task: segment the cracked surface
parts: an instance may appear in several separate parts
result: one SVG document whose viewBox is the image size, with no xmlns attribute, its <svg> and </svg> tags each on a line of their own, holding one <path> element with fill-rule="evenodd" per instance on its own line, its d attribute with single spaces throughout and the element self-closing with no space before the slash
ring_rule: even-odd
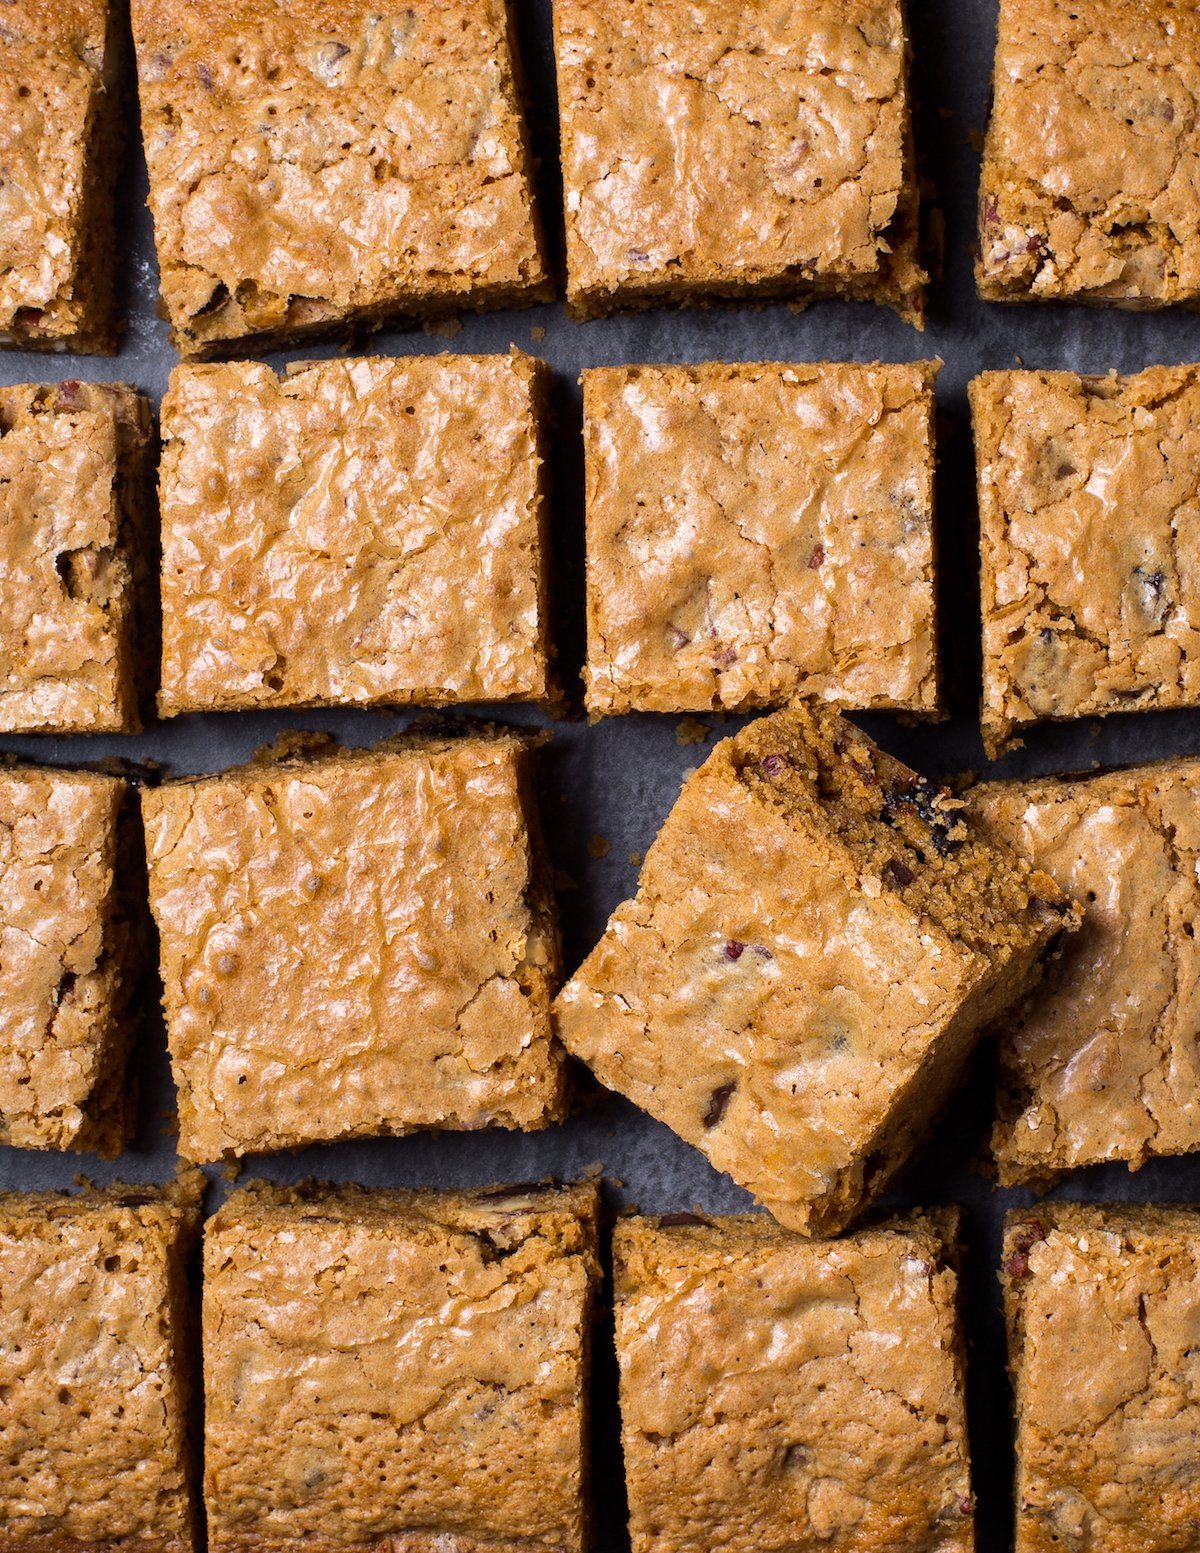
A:
<svg viewBox="0 0 1200 1553">
<path fill-rule="evenodd" d="M 259 333 L 287 340 L 344 322 L 535 300 L 547 294 L 547 279 L 532 210 L 529 165 L 516 89 L 505 0 L 414 0 L 385 14 L 370 0 L 242 0 L 233 12 L 223 0 L 132 0 L 141 108 L 163 300 L 180 352 L 191 355 Z"/>
<path fill-rule="evenodd" d="M 118 142 L 117 84 L 119 52 L 110 34 L 117 8 L 107 0 L 7 0 L 0 28 L 5 67 L 0 80 L 0 343 L 31 349 L 110 351 L 115 347 L 112 312 L 113 182 Z"/>
<path fill-rule="evenodd" d="M 584 374 L 588 601 L 587 706 L 592 713 L 753 708 L 813 695 L 857 707 L 892 707 L 930 714 L 938 710 L 934 608 L 933 465 L 933 381 L 937 366 L 717 365 L 594 369 Z"/>
<path fill-rule="evenodd" d="M 689 779 L 646 858 L 636 897 L 616 909 L 601 941 L 556 1001 L 557 1026 L 564 1044 L 607 1084 L 665 1123 L 761 1200 L 784 1225 L 806 1232 L 837 1232 L 900 1169 L 955 1082 L 982 1023 L 1028 984 L 1040 951 L 1078 920 L 1057 886 L 1013 855 L 987 844 L 962 819 L 960 805 L 876 748 L 848 722 L 827 710 L 797 708 L 761 719 L 719 746 Z"/>
<path fill-rule="evenodd" d="M 1038 720 L 1200 704 L 1200 370 L 1200 367 L 1154 367 L 1130 377 L 1085 378 L 1068 372 L 989 372 L 970 385 L 977 454 L 981 534 L 984 675 L 983 728 L 988 754 L 998 754 L 1019 726 Z"/>
<path fill-rule="evenodd" d="M 781 4 L 747 6 L 733 0 L 555 0 L 554 13 L 566 220 L 569 305 L 582 317 L 641 302 L 708 294 L 844 295 L 886 302 L 915 324 L 922 320 L 924 275 L 917 257 L 917 194 L 912 169 L 906 35 L 900 0 L 784 0 Z"/>
<path fill-rule="evenodd" d="M 189 1553 L 196 1546 L 187 1409 L 192 1380 L 184 1314 L 186 1257 L 195 1235 L 197 1201 L 178 1189 L 117 1188 L 74 1196 L 33 1193 L 0 1194 L 0 1461 L 0 1547 L 7 1553 Z"/>
<path fill-rule="evenodd" d="M 1028 856 L 1087 907 L 1084 927 L 1048 972 L 1035 997 L 1009 1012 L 998 1027 L 1001 1068 L 999 1115 L 991 1141 L 1003 1184 L 1047 1184 L 1064 1170 L 1117 1159 L 1136 1167 L 1152 1156 L 1200 1151 L 1200 951 L 1194 937 L 1200 912 L 1200 762 L 1176 761 L 1088 779 L 987 784 L 971 791 L 969 804 L 988 830 Z"/>
<path fill-rule="evenodd" d="M 118 873 L 122 859 L 118 819 L 128 791 L 120 779 L 81 773 L 13 768 L 0 772 L 0 985 L 0 1143 L 23 1148 L 90 1148 L 111 1156 L 120 1151 L 128 1121 L 123 1072 L 132 1019 L 134 933 Z"/>
<path fill-rule="evenodd" d="M 976 268 L 980 294 L 992 301 L 1063 299 L 1141 308 L 1200 303 L 1200 16 L 1191 0 L 1001 0 L 992 115 L 986 139 L 980 194 L 980 256 Z"/>
<path fill-rule="evenodd" d="M 558 963 L 557 938 L 537 845 L 528 742 L 514 734 L 444 740 L 419 738 L 320 758 L 286 757 L 143 792 L 152 909 L 158 925 L 168 1035 L 180 1106 L 180 1153 L 195 1162 L 343 1137 L 399 1134 L 418 1128 L 538 1127 L 562 1115 L 561 1059 L 550 1029 L 550 998 Z"/>
<path fill-rule="evenodd" d="M 1017 1412 L 1017 1553 L 1187 1553 L 1195 1547 L 1200 1511 L 1200 1459 L 1195 1448 L 1200 1416 L 1200 1218 L 1192 1208 L 1054 1203 L 1008 1216 L 1005 1244 L 1005 1294 Z"/>
<path fill-rule="evenodd" d="M 0 547 L 0 732 L 139 732 L 139 695 L 145 674 L 142 644 L 152 427 L 149 402 L 126 384 L 100 385 L 68 381 L 58 385 L 26 385 L 0 388 Z"/>
<path fill-rule="evenodd" d="M 470 1194 L 254 1187 L 235 1193 L 209 1224 L 205 1242 L 204 1361 L 207 1395 L 206 1509 L 213 1553 L 342 1548 L 411 1553 L 581 1553 L 585 1540 L 583 1497 L 590 1315 L 598 1272 L 596 1187 L 487 1189 Z"/>
<path fill-rule="evenodd" d="M 618 1223 L 614 1241 L 616 1317 L 623 1435 L 633 1553 L 689 1553 L 702 1546 L 737 1553 L 786 1553 L 817 1546 L 855 1553 L 971 1553 L 973 1536 L 955 1275 L 944 1240 L 957 1232 L 957 1212 L 884 1224 L 836 1242 L 804 1242 L 760 1216 L 723 1217 L 680 1226 L 640 1217 Z"/>
<path fill-rule="evenodd" d="M 270 368 L 250 363 L 178 368 L 163 407 L 163 668 L 161 712 L 316 704 L 417 704 L 549 699 L 548 589 L 538 413 L 545 368 L 515 352 L 509 357 L 440 356 L 407 360 L 361 359 L 321 362 L 279 378 Z"/>
</svg>

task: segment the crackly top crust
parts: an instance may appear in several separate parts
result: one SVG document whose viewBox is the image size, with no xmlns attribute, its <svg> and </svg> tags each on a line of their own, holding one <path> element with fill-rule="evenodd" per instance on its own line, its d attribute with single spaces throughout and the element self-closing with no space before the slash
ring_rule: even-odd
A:
<svg viewBox="0 0 1200 1553">
<path fill-rule="evenodd" d="M 331 321 L 530 296 L 545 285 L 545 274 L 532 213 L 529 170 L 514 82 L 505 0 L 413 0 L 387 14 L 367 0 L 133 0 L 143 124 L 163 296 L 179 348 L 189 353 L 252 333 L 294 334 Z"/>
<path fill-rule="evenodd" d="M 578 312 L 589 314 L 633 297 L 711 291 L 839 291 L 894 303 L 919 320 L 923 275 L 916 258 L 916 196 L 908 160 L 907 37 L 899 0 L 789 0 L 768 6 L 724 0 L 554 0 L 567 232 L 568 298 Z"/>
<path fill-rule="evenodd" d="M 85 295 L 77 289 L 87 236 L 89 184 L 101 171 L 91 163 L 96 117 L 102 112 L 114 65 L 107 43 L 110 0 L 8 0 L 0 24 L 5 63 L 0 82 L 0 339 L 69 345 L 96 321 L 86 316 Z"/>
<path fill-rule="evenodd" d="M 152 436 L 148 401 L 125 384 L 101 385 L 70 381 L 57 385 L 28 385 L 0 388 L 0 731 L 137 731 L 139 727 L 138 596 L 142 561 L 137 488 Z"/>
<path fill-rule="evenodd" d="M 537 407 L 544 368 L 516 352 L 508 357 L 439 356 L 406 360 L 332 360 L 299 367 L 282 378 L 257 363 L 178 368 L 163 406 L 163 667 L 160 711 L 301 704 L 545 700 L 549 694 L 545 571 Z"/>
<path fill-rule="evenodd" d="M 592 712 L 678 711 L 777 705 L 802 694 L 857 706 L 888 706 L 928 713 L 938 709 L 933 590 L 933 362 L 905 366 L 748 364 L 600 369 L 584 373 L 588 548 L 588 707 Z"/>
<path fill-rule="evenodd" d="M 562 1040 L 605 1082 L 666 1123 L 757 1196 L 781 1222 L 804 1232 L 837 1231 L 901 1166 L 919 1131 L 951 1087 L 981 1020 L 1020 988 L 1041 945 L 1073 920 L 1069 904 L 1049 879 L 981 841 L 952 801 L 832 713 L 799 707 L 759 720 L 719 746 L 690 778 L 646 857 L 636 897 L 616 909 L 599 944 L 559 996 L 555 1008 Z"/>
<path fill-rule="evenodd" d="M 1002 1070 L 1000 1112 L 991 1140 L 1003 1184 L 1047 1183 L 1066 1169 L 1119 1158 L 1136 1167 L 1152 1156 L 1200 1150 L 1200 1057 L 1195 1036 L 1200 1027 L 1200 948 L 1194 939 L 1200 912 L 1200 761 L 1173 761 L 1089 778 L 986 784 L 969 793 L 970 806 L 989 830 L 1029 856 L 1087 907 L 1083 930 L 1048 971 L 1036 994 L 1005 1015 L 998 1028 Z"/>
<path fill-rule="evenodd" d="M 143 793 L 152 906 L 158 925 L 168 1033 L 180 1100 L 180 1151 L 194 1161 L 319 1139 L 404 1132 L 416 1127 L 539 1126 L 561 1114 L 560 1054 L 550 1032 L 549 1001 L 557 967 L 557 939 L 541 879 L 531 813 L 528 745 L 514 735 L 412 743 L 316 758 L 268 762 Z"/>
<path fill-rule="evenodd" d="M 0 1549 L 12 1553 L 187 1553 L 195 1546 L 186 1418 L 188 1378 L 179 1325 L 184 1294 L 181 1259 L 195 1229 L 195 1205 L 176 1193 L 118 1189 L 72 1197 L 40 1193 L 0 1194 L 0 1382 L 5 1405 L 0 1415 Z"/>
<path fill-rule="evenodd" d="M 1192 1207 L 1050 1203 L 1008 1215 L 1004 1266 L 1012 1368 L 1017 1399 L 1017 1553 L 1140 1553 L 1184 1553 L 1193 1548 L 1200 1515 L 1200 1459 L 1195 1448 L 1200 1421 L 1200 1215 Z"/>
<path fill-rule="evenodd" d="M 621 1222 L 614 1236 L 616 1320 L 625 1462 L 634 1553 L 681 1553 L 718 1546 L 729 1553 L 788 1553 L 800 1546 L 826 1546 L 848 1553 L 968 1553 L 973 1544 L 955 1273 L 947 1263 L 944 1234 L 954 1235 L 956 1214 L 890 1222 L 837 1241 L 806 1242 L 759 1216 L 706 1219 L 685 1214 Z"/>
<path fill-rule="evenodd" d="M 218 1553 L 305 1547 L 319 1552 L 383 1547 L 404 1553 L 579 1553 L 584 1543 L 583 1470 L 590 1305 L 598 1273 L 596 1188 L 495 1188 L 468 1194 L 256 1187 L 233 1195 L 207 1227 L 205 1253 L 204 1339 L 207 1410 L 206 1496 L 210 1545 Z"/>
<path fill-rule="evenodd" d="M 87 1109 L 108 1057 L 124 967 L 111 939 L 112 918 L 116 908 L 117 825 L 127 785 L 119 779 L 93 774 L 16 768 L 0 771 L 0 985 L 0 1142 L 20 1147 L 69 1147 L 79 1139 L 87 1121 Z"/>
<path fill-rule="evenodd" d="M 977 451 L 981 528 L 984 665 L 983 727 L 989 753 L 996 753 L 1020 724 L 1043 719 L 1196 704 L 1200 694 L 1200 533 L 1185 517 L 1200 497 L 1200 366 L 1153 367 L 1130 377 L 1083 377 L 1067 372 L 989 372 L 974 380 L 970 388 Z"/>
<path fill-rule="evenodd" d="M 1002 0 L 994 82 L 994 107 L 986 141 L 980 201 L 980 257 L 976 268 L 981 294 L 992 301 L 1063 297 L 1146 308 L 1200 300 L 1200 13 L 1191 0 Z"/>
</svg>

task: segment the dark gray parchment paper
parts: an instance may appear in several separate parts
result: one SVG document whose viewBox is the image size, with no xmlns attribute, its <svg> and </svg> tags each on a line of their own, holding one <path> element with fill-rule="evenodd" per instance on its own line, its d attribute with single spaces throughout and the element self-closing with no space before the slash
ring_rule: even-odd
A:
<svg viewBox="0 0 1200 1553">
<path fill-rule="evenodd" d="M 1200 314 L 1145 315 L 1067 307 L 1001 307 L 979 303 L 970 280 L 979 139 L 986 117 L 997 0 L 911 0 L 920 165 L 946 226 L 945 276 L 932 290 L 929 324 L 924 336 L 873 306 L 827 302 L 796 314 L 785 307 L 661 310 L 580 325 L 567 320 L 560 305 L 467 318 L 452 341 L 416 329 L 385 332 L 355 348 L 394 356 L 443 350 L 504 351 L 512 344 L 545 357 L 556 373 L 557 431 L 555 460 L 558 636 L 563 669 L 574 685 L 583 650 L 582 538 L 579 371 L 590 365 L 713 360 L 908 360 L 939 355 L 939 489 L 944 648 L 954 716 L 936 727 L 911 727 L 881 715 L 863 721 L 887 748 L 931 774 L 987 769 L 976 729 L 979 664 L 972 453 L 964 387 L 979 370 L 1018 364 L 1094 372 L 1200 359 Z M 334 1145 L 247 1161 L 247 1172 L 283 1181 L 310 1176 L 375 1184 L 452 1186 L 573 1174 L 601 1162 L 614 1200 L 658 1211 L 700 1204 L 712 1211 L 747 1207 L 746 1195 L 664 1128 L 616 1097 L 601 1095 L 563 1125 L 539 1134 L 448 1135 Z M 556 865 L 575 882 L 561 895 L 567 965 L 572 969 L 599 936 L 608 914 L 635 884 L 633 853 L 644 852 L 678 791 L 682 776 L 734 722 L 715 723 L 705 745 L 679 744 L 676 719 L 642 716 L 589 726 L 580 718 L 557 723 L 544 758 L 546 813 Z M 978 1164 L 992 1105 L 985 1060 L 950 1107 L 932 1143 L 893 1197 L 899 1203 L 959 1202 L 966 1207 L 970 1410 L 982 1553 L 1009 1547 L 1011 1414 L 995 1275 L 1001 1214 L 1029 1194 L 994 1190 Z M 74 764 L 116 755 L 161 763 L 174 771 L 209 770 L 242 760 L 285 728 L 325 729 L 350 744 L 370 744 L 401 726 L 404 719 L 365 711 L 188 716 L 152 727 L 139 738 L 0 738 L 0 750 L 51 763 Z M 128 330 L 118 359 L 0 354 L 2 382 L 121 378 L 159 399 L 176 358 L 156 309 L 156 274 L 139 143 L 132 130 L 121 189 L 120 239 Z M 174 1173 L 173 1093 L 157 1011 L 147 1007 L 137 1141 L 117 1164 L 0 1148 L 0 1188 L 66 1186 L 81 1169 L 94 1179 L 161 1180 Z M 1200 713 L 1134 715 L 1035 730 L 1023 749 L 991 769 L 997 775 L 1031 774 L 1200 752 Z M 562 257 L 549 0 L 517 0 L 549 240 Z M 1135 1175 L 1117 1166 L 1078 1172 L 1057 1194 L 1085 1199 L 1200 1200 L 1200 1157 L 1154 1162 Z M 602 1553 L 625 1547 L 611 1367 L 602 1365 L 597 1472 Z M 339 349 L 332 344 L 294 352 L 307 359 Z M 211 1203 L 229 1189 L 214 1170 Z M 588 844 L 596 836 L 610 843 L 602 858 Z"/>
</svg>

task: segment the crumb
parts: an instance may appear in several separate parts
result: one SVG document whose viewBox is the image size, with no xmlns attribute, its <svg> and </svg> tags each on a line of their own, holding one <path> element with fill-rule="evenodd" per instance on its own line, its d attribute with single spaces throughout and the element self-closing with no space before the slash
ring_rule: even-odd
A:
<svg viewBox="0 0 1200 1553">
<path fill-rule="evenodd" d="M 589 837 L 587 844 L 587 852 L 590 857 L 597 860 L 605 858 L 611 850 L 611 845 L 607 838 L 599 834 Z"/>
<path fill-rule="evenodd" d="M 601 1180 L 604 1176 L 604 1162 L 596 1160 L 583 1165 L 578 1172 L 578 1179 L 585 1181 Z"/>
<path fill-rule="evenodd" d="M 984 142 L 984 135 L 980 130 L 973 128 L 967 132 L 967 139 L 971 149 L 977 153 L 982 153 Z"/>
<path fill-rule="evenodd" d="M 631 851 L 627 854 L 629 864 L 635 867 L 640 867 L 644 860 L 644 853 L 640 851 Z"/>
<path fill-rule="evenodd" d="M 238 1180 L 244 1170 L 244 1162 L 240 1159 L 234 1159 L 223 1163 L 220 1168 L 220 1173 L 223 1179 L 232 1184 Z"/>
<path fill-rule="evenodd" d="M 536 343 L 541 343 L 545 340 L 546 334 L 545 328 L 541 324 L 536 324 L 531 327 L 531 338 Z"/>
<path fill-rule="evenodd" d="M 711 730 L 696 718 L 688 716 L 684 718 L 677 724 L 675 734 L 677 744 L 684 746 L 694 745 L 702 743 L 709 737 Z"/>
<path fill-rule="evenodd" d="M 446 340 L 453 340 L 462 332 L 463 326 L 461 319 L 456 317 L 426 322 L 423 327 L 426 335 Z"/>
</svg>

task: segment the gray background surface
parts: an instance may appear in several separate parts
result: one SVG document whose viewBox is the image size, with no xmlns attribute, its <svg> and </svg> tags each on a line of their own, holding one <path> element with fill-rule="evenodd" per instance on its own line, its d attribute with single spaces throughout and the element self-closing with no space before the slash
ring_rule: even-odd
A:
<svg viewBox="0 0 1200 1553">
<path fill-rule="evenodd" d="M 950 722 L 917 728 L 878 715 L 862 721 L 888 748 L 930 774 L 986 769 L 976 727 L 979 668 L 972 456 L 964 386 L 978 370 L 1017 364 L 1097 372 L 1200 359 L 1200 316 L 983 305 L 970 280 L 979 143 L 987 108 L 996 0 L 911 0 L 920 168 L 946 221 L 945 275 L 931 290 L 929 324 L 924 336 L 871 305 L 827 302 L 798 313 L 782 306 L 655 311 L 579 325 L 559 305 L 466 318 L 453 340 L 416 330 L 387 331 L 354 347 L 391 356 L 440 350 L 503 351 L 512 343 L 543 356 L 556 371 L 555 537 L 560 659 L 577 704 L 583 615 L 579 371 L 586 366 L 638 361 L 944 359 L 938 386 L 942 636 L 954 712 Z M 334 1145 L 247 1161 L 247 1172 L 285 1181 L 306 1176 L 384 1184 L 450 1186 L 573 1174 L 602 1162 L 614 1200 L 657 1211 L 701 1205 L 711 1210 L 743 1208 L 749 1199 L 664 1128 L 614 1096 L 595 1095 L 568 1122 L 541 1134 L 448 1135 Z M 556 724 L 544 761 L 546 814 L 556 865 L 575 882 L 561 893 L 567 966 L 572 969 L 598 938 L 608 914 L 633 888 L 637 871 L 629 854 L 644 852 L 676 795 L 682 777 L 737 720 L 716 721 L 704 746 L 680 745 L 676 718 L 629 717 L 590 727 L 577 716 Z M 1001 1213 L 1030 1195 L 993 1190 L 978 1164 L 992 1106 L 985 1058 L 893 1200 L 914 1203 L 960 1202 L 967 1208 L 967 1321 L 971 1347 L 970 1400 L 981 1550 L 1009 1546 L 1010 1411 L 994 1273 Z M 121 755 L 183 771 L 214 769 L 246 757 L 285 728 L 325 729 L 351 744 L 371 744 L 406 721 L 370 712 L 192 715 L 152 727 L 139 738 L 1 738 L 0 750 L 62 765 Z M 128 330 L 118 359 L 0 354 L 0 381 L 122 378 L 159 399 L 176 358 L 156 309 L 156 277 L 140 149 L 133 135 L 122 181 L 120 227 Z M 141 1058 L 142 1093 L 136 1145 L 116 1165 L 0 1148 L 0 1187 L 66 1186 L 81 1169 L 94 1179 L 161 1180 L 174 1172 L 173 1094 L 160 1024 L 150 998 Z M 994 774 L 1072 770 L 1200 750 L 1200 714 L 1139 714 L 1038 730 Z M 562 257 L 549 0 L 517 0 L 546 222 L 554 255 Z M 1056 1194 L 1081 1198 L 1200 1199 L 1200 1158 L 1154 1162 L 1134 1176 L 1120 1166 L 1078 1172 Z M 624 1547 L 618 1468 L 612 1453 L 612 1375 L 605 1372 L 599 1421 L 602 1549 Z M 607 856 L 593 857 L 587 844 L 596 836 L 610 843 Z M 307 359 L 339 349 L 333 344 L 291 353 Z M 213 1171 L 212 1204 L 229 1188 Z M 506 712 L 510 720 L 541 722 L 539 715 Z"/>
</svg>

